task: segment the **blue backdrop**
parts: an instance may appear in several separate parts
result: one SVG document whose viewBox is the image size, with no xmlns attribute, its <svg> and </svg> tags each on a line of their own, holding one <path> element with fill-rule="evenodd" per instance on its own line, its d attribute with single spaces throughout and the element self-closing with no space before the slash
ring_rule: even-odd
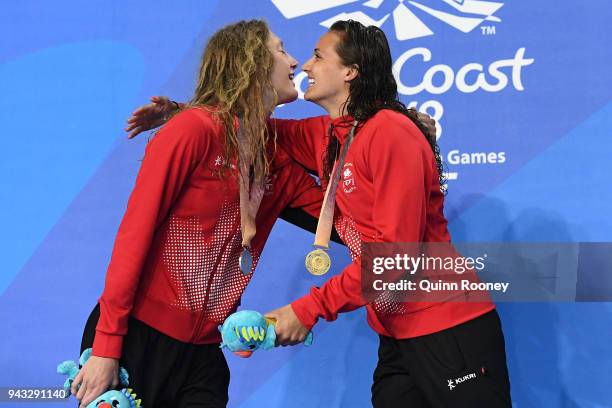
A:
<svg viewBox="0 0 612 408">
<path fill-rule="evenodd" d="M 83 323 L 100 293 L 114 237 L 143 154 L 146 137 L 127 142 L 121 128 L 132 109 L 157 93 L 185 101 L 190 97 L 199 58 L 207 36 L 223 25 L 243 18 L 265 18 L 299 62 L 307 61 L 317 40 L 334 19 L 351 18 L 380 26 L 389 34 L 402 101 L 427 111 L 439 121 L 440 142 L 450 174 L 446 211 L 455 241 L 611 241 L 609 161 L 612 149 L 612 76 L 609 68 L 612 61 L 612 7 L 604 0 L 578 2 L 545 0 L 496 2 L 448 0 L 395 1 L 322 0 L 161 1 L 71 1 L 47 2 L 26 0 L 3 3 L 0 18 L 0 111 L 3 153 L 0 164 L 3 265 L 0 274 L 1 367 L 0 386 L 57 386 L 63 381 L 54 371 L 59 360 L 77 357 Z M 566 304 L 501 304 L 499 308 L 505 332 L 515 407 L 612 407 L 610 344 L 612 309 L 609 304 Z M 315 345 L 259 353 L 247 361 L 227 355 L 232 372 L 230 407 L 369 407 L 371 375 L 376 362 L 377 338 L 366 324 L 363 310 L 341 316 L 337 322 L 317 324 Z M 265 311 L 285 304 L 324 279 L 310 276 L 303 270 L 303 256 L 313 237 L 283 222 L 277 223 L 242 305 Z M 323 112 L 312 104 L 300 101 L 277 109 L 277 117 L 305 117 Z M 348 262 L 345 248 L 335 246 L 336 257 Z M 75 401 L 40 406 L 72 406 Z M 304 89 L 303 74 L 295 80 Z"/>
</svg>

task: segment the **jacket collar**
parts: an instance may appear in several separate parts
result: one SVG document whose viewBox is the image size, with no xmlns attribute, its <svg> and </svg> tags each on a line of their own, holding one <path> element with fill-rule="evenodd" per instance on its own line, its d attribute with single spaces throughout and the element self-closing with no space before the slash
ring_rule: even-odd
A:
<svg viewBox="0 0 612 408">
<path fill-rule="evenodd" d="M 341 116 L 331 121 L 330 126 L 331 130 L 341 144 L 343 144 L 348 136 L 349 133 L 353 125 L 354 120 L 352 116 Z"/>
</svg>

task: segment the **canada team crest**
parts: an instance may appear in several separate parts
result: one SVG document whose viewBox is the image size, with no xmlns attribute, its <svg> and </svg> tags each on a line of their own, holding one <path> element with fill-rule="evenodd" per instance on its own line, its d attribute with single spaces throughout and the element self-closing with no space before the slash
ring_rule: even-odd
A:
<svg viewBox="0 0 612 408">
<path fill-rule="evenodd" d="M 356 188 L 353 166 L 353 163 L 345 163 L 342 174 L 342 180 L 343 190 L 345 193 L 349 193 L 353 192 Z"/>
</svg>

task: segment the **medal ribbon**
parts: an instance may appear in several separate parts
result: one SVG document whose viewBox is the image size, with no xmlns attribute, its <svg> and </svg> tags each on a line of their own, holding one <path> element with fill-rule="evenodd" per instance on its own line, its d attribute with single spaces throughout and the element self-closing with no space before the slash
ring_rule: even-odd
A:
<svg viewBox="0 0 612 408">
<path fill-rule="evenodd" d="M 256 234 L 256 216 L 265 192 L 263 183 L 250 183 L 250 166 L 244 144 L 244 137 L 239 128 L 238 133 L 239 166 L 240 170 L 239 180 L 240 190 L 240 212 L 241 222 L 242 244 L 243 248 L 250 249 L 251 242 Z"/>
<path fill-rule="evenodd" d="M 341 172 L 348 149 L 353 140 L 355 131 L 359 121 L 354 121 L 348 136 L 342 148 L 339 158 L 335 163 L 330 177 L 330 181 L 327 187 L 322 206 L 317 226 L 315 237 L 314 246 L 328 249 L 333 223 L 333 219 L 335 207 L 335 202 L 337 187 L 341 176 Z"/>
</svg>

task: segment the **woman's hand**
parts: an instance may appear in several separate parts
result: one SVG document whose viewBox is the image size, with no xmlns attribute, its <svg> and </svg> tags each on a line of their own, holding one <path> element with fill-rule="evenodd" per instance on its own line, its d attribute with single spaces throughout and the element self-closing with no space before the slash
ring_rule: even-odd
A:
<svg viewBox="0 0 612 408">
<path fill-rule="evenodd" d="M 91 356 L 76 376 L 71 386 L 71 393 L 76 396 L 80 403 L 80 408 L 84 408 L 99 396 L 105 392 L 116 387 L 119 383 L 119 379 L 118 375 L 119 369 L 119 362 L 117 359 L 93 356 Z"/>
<path fill-rule="evenodd" d="M 286 346 L 287 345 L 295 345 L 303 342 L 306 338 L 309 332 L 309 329 L 303 326 L 293 310 L 292 306 L 290 304 L 270 312 L 265 315 L 265 317 L 275 319 L 276 321 L 275 325 L 276 339 L 278 345 Z"/>
<path fill-rule="evenodd" d="M 168 97 L 162 96 L 153 96 L 151 99 L 151 103 L 141 106 L 134 111 L 127 121 L 126 132 L 130 132 L 128 138 L 132 138 L 144 131 L 159 127 L 165 123 L 171 114 L 179 108 L 176 103 L 172 102 Z"/>
<path fill-rule="evenodd" d="M 418 120 L 422 127 L 425 131 L 425 135 L 428 140 L 436 140 L 436 135 L 437 133 L 435 120 L 426 113 L 421 112 L 417 112 L 417 116 Z"/>
</svg>

